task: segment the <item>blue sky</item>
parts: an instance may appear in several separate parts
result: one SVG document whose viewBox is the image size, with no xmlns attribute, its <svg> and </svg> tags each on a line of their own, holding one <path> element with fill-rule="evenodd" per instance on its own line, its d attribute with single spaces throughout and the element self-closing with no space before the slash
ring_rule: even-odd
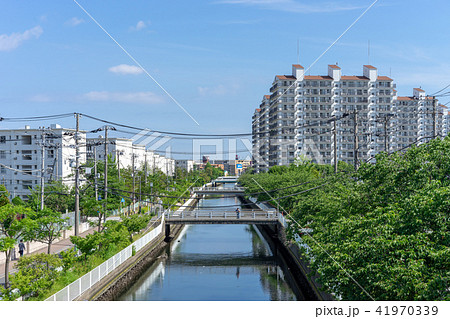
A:
<svg viewBox="0 0 450 319">
<path fill-rule="evenodd" d="M 200 125 L 196 123 L 105 34 L 80 8 L 73 0 L 46 1 L 18 1 L 2 1 L 0 16 L 0 117 L 19 117 L 72 112 L 81 112 L 115 121 L 158 130 L 224 134 L 250 132 L 252 113 L 268 90 L 275 74 L 290 74 L 292 64 L 297 62 L 297 39 L 300 44 L 300 64 L 308 67 L 374 0 L 321 1 L 277 0 L 121 1 L 77 0 L 186 110 Z M 380 74 L 394 77 L 400 95 L 411 95 L 413 87 L 423 87 L 429 94 L 450 84 L 449 40 L 450 26 L 447 15 L 450 4 L 443 0 L 420 1 L 414 0 L 381 0 L 311 69 L 310 74 L 326 74 L 328 64 L 338 63 L 346 75 L 362 74 L 362 65 L 368 62 L 368 40 L 371 44 L 370 63 L 378 68 Z M 85 129 L 94 129 L 102 125 L 83 118 L 80 125 Z M 190 150 L 191 145 L 177 143 L 173 149 Z M 74 119 L 58 120 L 65 126 L 74 127 Z M 0 127 L 19 127 L 23 123 L 0 123 Z"/>
</svg>

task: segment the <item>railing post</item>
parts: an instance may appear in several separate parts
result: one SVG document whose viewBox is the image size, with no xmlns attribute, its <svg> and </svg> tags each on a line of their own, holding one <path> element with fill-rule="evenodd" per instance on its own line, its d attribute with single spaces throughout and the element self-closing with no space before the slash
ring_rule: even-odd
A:
<svg viewBox="0 0 450 319">
<path fill-rule="evenodd" d="M 198 219 L 198 212 L 196 209 L 195 214 L 195 218 Z"/>
<path fill-rule="evenodd" d="M 181 215 L 181 219 L 184 219 L 184 212 L 182 210 Z"/>
<path fill-rule="evenodd" d="M 212 219 L 212 212 L 210 212 L 210 219 Z"/>
<path fill-rule="evenodd" d="M 225 211 L 224 213 L 224 217 L 226 220 L 227 217 L 227 213 Z"/>
<path fill-rule="evenodd" d="M 252 209 L 253 220 L 254 218 L 255 220 L 256 216 L 254 210 Z"/>
</svg>

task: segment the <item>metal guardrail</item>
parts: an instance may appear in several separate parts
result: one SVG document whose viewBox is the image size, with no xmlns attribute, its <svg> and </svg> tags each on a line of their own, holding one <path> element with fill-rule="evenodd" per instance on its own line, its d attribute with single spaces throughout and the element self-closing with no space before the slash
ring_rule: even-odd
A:
<svg viewBox="0 0 450 319">
<path fill-rule="evenodd" d="M 163 232 L 162 231 L 162 221 L 161 224 L 150 232 L 115 255 L 91 271 L 67 286 L 47 299 L 45 301 L 71 301 L 75 299 L 85 292 L 132 256 L 133 246 L 137 252 Z"/>
</svg>

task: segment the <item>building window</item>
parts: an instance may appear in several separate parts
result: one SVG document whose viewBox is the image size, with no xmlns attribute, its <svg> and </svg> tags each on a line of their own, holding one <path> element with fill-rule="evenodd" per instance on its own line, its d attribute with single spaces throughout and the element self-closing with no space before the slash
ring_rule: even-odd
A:
<svg viewBox="0 0 450 319">
<path fill-rule="evenodd" d="M 32 143 L 31 135 L 23 135 L 22 138 L 22 145 L 31 145 Z"/>
</svg>

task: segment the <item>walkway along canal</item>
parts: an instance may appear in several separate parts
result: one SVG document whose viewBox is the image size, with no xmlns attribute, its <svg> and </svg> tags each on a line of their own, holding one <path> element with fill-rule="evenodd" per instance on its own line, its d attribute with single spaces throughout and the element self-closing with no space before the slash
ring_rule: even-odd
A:
<svg viewBox="0 0 450 319">
<path fill-rule="evenodd" d="M 117 299 L 130 301 L 147 300 L 195 300 L 204 301 L 215 300 L 219 301 L 226 300 L 246 301 L 255 300 L 267 301 L 274 300 L 297 300 L 314 299 L 309 292 L 302 291 L 301 285 L 297 284 L 282 257 L 278 253 L 275 242 L 270 241 L 270 233 L 264 233 L 263 227 L 247 225 L 189 225 L 184 227 L 182 231 L 163 251 L 159 257 L 140 277 L 130 288 Z M 199 200 L 198 208 L 212 207 L 216 210 L 233 210 L 242 206 L 238 198 L 209 197 Z"/>
</svg>

